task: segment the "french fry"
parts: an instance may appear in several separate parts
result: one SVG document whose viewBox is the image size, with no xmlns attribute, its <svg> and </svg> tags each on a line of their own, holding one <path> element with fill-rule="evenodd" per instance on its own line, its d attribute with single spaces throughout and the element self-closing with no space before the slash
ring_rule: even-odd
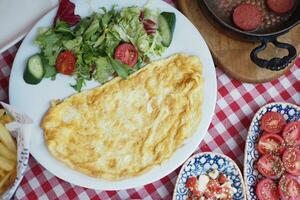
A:
<svg viewBox="0 0 300 200">
<path fill-rule="evenodd" d="M 0 142 L 1 140 L 3 144 L 11 151 L 15 153 L 16 153 L 16 145 L 12 137 L 8 131 L 4 126 L 4 125 L 0 123 Z"/>
<path fill-rule="evenodd" d="M 5 124 L 9 123 L 13 121 L 13 118 L 8 114 L 7 113 L 2 115 L 1 117 L 1 112 L 0 110 L 0 114 L 1 118 L 0 116 L 0 123 Z"/>
<path fill-rule="evenodd" d="M 7 180 L 8 182 L 10 175 L 11 177 L 12 172 L 10 172 L 6 174 L 0 181 L 0 194 L 6 190 L 6 186 L 5 188 L 6 185 Z"/>
<path fill-rule="evenodd" d="M 0 118 L 4 115 L 6 111 L 4 110 L 6 109 L 0 109 Z"/>
<path fill-rule="evenodd" d="M 4 170 L 0 169 L 0 180 L 1 178 L 2 177 L 6 175 L 4 174 L 6 174 Z"/>
<path fill-rule="evenodd" d="M 13 120 L 12 116 L 7 113 L 5 109 L 0 109 L 0 123 L 5 124 L 6 124 L 13 121 Z"/>
<path fill-rule="evenodd" d="M 17 154 L 17 150 L 15 141 L 12 137 L 8 131 L 5 126 L 5 124 L 10 122 L 14 120 L 13 119 L 12 117 L 6 113 L 5 109 L 0 109 L 0 195 L 7 190 L 7 189 L 14 181 L 16 177 L 16 170 Z"/>
<path fill-rule="evenodd" d="M 0 169 L 7 171 L 11 171 L 14 170 L 16 162 L 10 160 L 0 155 Z"/>
<path fill-rule="evenodd" d="M 8 115 L 4 109 L 0 109 L 0 195 L 7 190 L 7 189 L 14 181 L 16 177 L 16 170 L 17 154 L 17 150 L 15 141 L 10 134 L 6 128 L 4 124 L 11 122 L 14 119 L 9 115 Z"/>
<path fill-rule="evenodd" d="M 0 181 L 0 188 L 3 187 L 6 182 L 9 178 L 11 176 L 12 172 L 10 172 L 6 174 Z"/>
<path fill-rule="evenodd" d="M 16 168 L 13 168 L 15 169 L 11 172 L 11 177 L 10 175 L 8 182 L 7 180 L 8 185 L 10 185 L 15 182 L 17 174 Z"/>
<path fill-rule="evenodd" d="M 6 158 L 13 161 L 16 161 L 17 157 L 16 153 L 11 152 L 9 149 L 0 142 L 0 155 L 1 155 Z"/>
</svg>

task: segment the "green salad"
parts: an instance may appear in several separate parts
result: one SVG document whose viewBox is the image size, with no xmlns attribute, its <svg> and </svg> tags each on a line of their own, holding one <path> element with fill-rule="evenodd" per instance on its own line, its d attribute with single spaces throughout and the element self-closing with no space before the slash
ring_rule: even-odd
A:
<svg viewBox="0 0 300 200">
<path fill-rule="evenodd" d="M 56 74 L 60 73 L 74 76 L 77 84 L 71 85 L 76 91 L 80 91 L 87 80 L 95 80 L 101 83 L 105 83 L 114 76 L 119 76 L 126 79 L 128 75 L 134 72 L 150 61 L 151 57 L 160 56 L 171 43 L 173 32 L 175 25 L 175 14 L 168 12 L 161 12 L 147 8 L 140 8 L 135 6 L 123 8 L 119 10 L 115 5 L 109 10 L 103 8 L 87 17 L 81 19 L 74 25 L 68 22 L 69 17 L 62 17 L 57 19 L 52 27 L 44 28 L 40 28 L 38 35 L 34 42 L 40 47 L 40 53 L 31 56 L 28 60 L 27 66 L 24 72 L 24 79 L 26 83 L 33 84 L 37 84 L 44 78 L 48 78 L 55 79 Z"/>
</svg>

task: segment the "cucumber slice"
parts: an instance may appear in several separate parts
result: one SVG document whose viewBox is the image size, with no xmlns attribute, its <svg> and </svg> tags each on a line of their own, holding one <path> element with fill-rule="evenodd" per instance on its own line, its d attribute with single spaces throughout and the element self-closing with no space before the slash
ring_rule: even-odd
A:
<svg viewBox="0 0 300 200">
<path fill-rule="evenodd" d="M 163 12 L 159 14 L 158 21 L 159 25 L 158 29 L 161 34 L 162 38 L 162 44 L 167 47 L 169 47 L 171 43 L 176 22 L 176 15 L 173 13 L 167 12 Z"/>
<path fill-rule="evenodd" d="M 25 70 L 23 76 L 24 81 L 29 84 L 38 84 L 42 79 L 44 74 L 44 70 L 42 62 L 42 60 L 39 54 L 36 54 L 32 56 L 28 59 L 28 62 Z"/>
</svg>

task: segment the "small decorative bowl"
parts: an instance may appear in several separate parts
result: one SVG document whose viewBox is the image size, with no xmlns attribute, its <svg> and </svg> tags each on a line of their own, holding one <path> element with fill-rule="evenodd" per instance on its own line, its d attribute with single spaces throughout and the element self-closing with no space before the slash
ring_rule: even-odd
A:
<svg viewBox="0 0 300 200">
<path fill-rule="evenodd" d="M 245 188 L 242 175 L 238 167 L 233 160 L 226 156 L 221 154 L 215 153 L 206 152 L 204 153 L 199 153 L 194 155 L 188 159 L 182 167 L 178 176 L 173 196 L 173 200 L 186 200 L 188 196 L 188 190 L 185 186 L 188 177 L 193 176 L 198 176 L 202 174 L 207 174 L 210 170 L 215 169 L 229 177 L 232 182 L 232 186 L 236 188 L 237 192 L 234 195 L 233 200 L 239 200 L 246 199 L 245 194 Z"/>
<path fill-rule="evenodd" d="M 255 169 L 254 165 L 258 159 L 260 155 L 256 148 L 256 144 L 258 140 L 260 134 L 262 134 L 262 130 L 260 129 L 260 125 L 261 117 L 266 113 L 272 111 L 281 113 L 284 117 L 287 122 L 299 120 L 300 118 L 300 107 L 292 104 L 279 102 L 277 103 L 273 103 L 267 104 L 258 110 L 253 119 L 250 125 L 247 138 L 245 147 L 244 164 L 244 175 L 246 191 L 247 198 L 253 200 L 258 200 L 255 192 L 257 183 L 263 176 Z"/>
</svg>

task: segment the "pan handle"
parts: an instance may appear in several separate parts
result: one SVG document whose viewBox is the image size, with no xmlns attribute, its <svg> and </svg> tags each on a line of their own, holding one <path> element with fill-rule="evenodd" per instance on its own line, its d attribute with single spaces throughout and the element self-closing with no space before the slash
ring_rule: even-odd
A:
<svg viewBox="0 0 300 200">
<path fill-rule="evenodd" d="M 290 63 L 296 58 L 297 54 L 295 47 L 289 44 L 277 41 L 277 37 L 274 37 L 270 38 L 262 38 L 261 41 L 261 45 L 252 50 L 250 57 L 252 61 L 253 62 L 260 67 L 268 69 L 274 71 L 278 71 L 283 69 L 287 67 L 289 63 Z M 262 51 L 267 47 L 267 42 L 271 42 L 278 48 L 288 49 L 288 55 L 281 58 L 275 57 L 269 60 L 264 60 L 266 59 L 259 58 L 257 54 Z"/>
</svg>

